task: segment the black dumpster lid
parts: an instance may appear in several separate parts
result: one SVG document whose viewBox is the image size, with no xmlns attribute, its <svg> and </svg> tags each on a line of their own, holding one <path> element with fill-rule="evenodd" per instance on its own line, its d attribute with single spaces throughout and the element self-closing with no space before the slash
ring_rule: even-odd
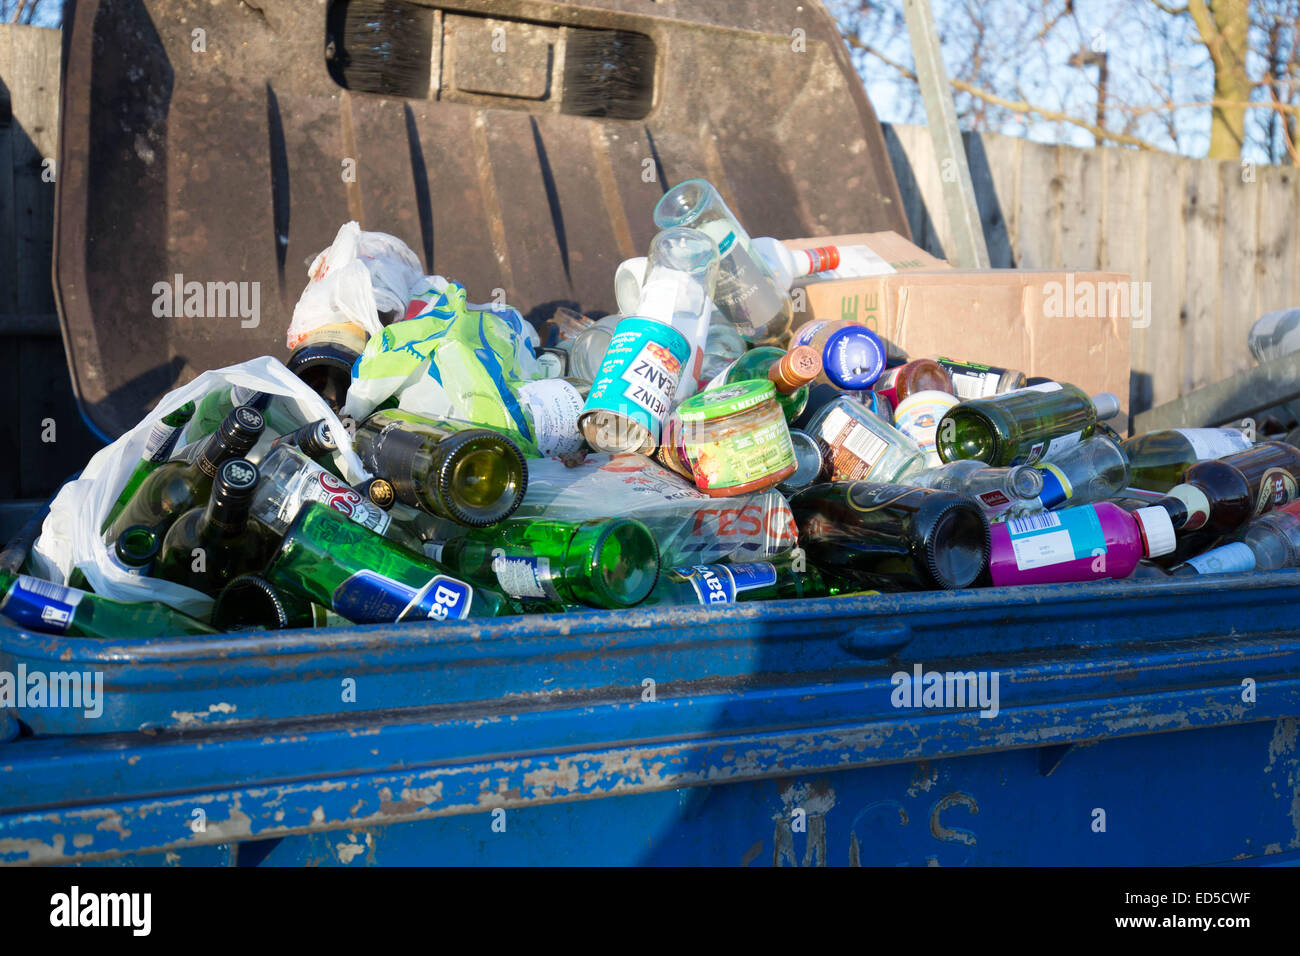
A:
<svg viewBox="0 0 1300 956">
<path fill-rule="evenodd" d="M 466 284 L 472 301 L 488 301 L 496 291 L 536 321 L 563 305 L 594 313 L 614 312 L 613 270 L 620 259 L 644 254 L 655 231 L 651 209 L 669 185 L 697 175 L 713 180 L 752 235 L 787 237 L 908 229 L 879 125 L 829 15 L 813 0 L 709 0 L 656 5 L 637 0 L 591 0 L 581 3 L 487 0 L 408 5 L 265 0 L 196 6 L 187 0 L 80 0 L 66 9 L 56 212 L 55 286 L 75 389 L 89 419 L 110 436 L 126 431 L 166 391 L 204 370 L 267 353 L 287 358 L 283 336 L 311 260 L 348 220 L 401 237 L 432 271 Z M 257 325 L 249 328 L 233 307 L 227 317 L 167 316 L 177 283 L 245 283 L 245 305 L 257 304 Z M 416 67 L 401 74 L 364 69 L 364 45 L 399 41 Z"/>
</svg>

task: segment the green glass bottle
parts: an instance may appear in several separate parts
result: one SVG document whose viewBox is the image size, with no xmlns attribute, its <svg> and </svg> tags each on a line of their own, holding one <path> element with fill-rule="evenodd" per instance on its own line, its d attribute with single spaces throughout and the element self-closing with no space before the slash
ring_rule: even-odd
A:
<svg viewBox="0 0 1300 956">
<path fill-rule="evenodd" d="M 651 592 L 659 573 L 659 545 L 647 527 L 637 520 L 625 518 L 602 519 L 578 523 L 544 519 L 510 519 L 491 528 L 473 530 L 463 537 L 424 546 L 430 557 L 473 582 L 488 585 L 521 602 L 548 602 L 611 609 L 636 606 Z"/>
<path fill-rule="evenodd" d="M 188 402 L 178 409 L 163 417 L 151 430 L 148 436 L 143 454 L 102 524 L 101 535 L 115 522 L 146 478 L 170 458 L 183 430 L 195 413 L 194 402 Z"/>
<path fill-rule="evenodd" d="M 657 584 L 642 606 L 683 605 L 687 606 L 732 604 L 740 601 L 769 600 L 828 596 L 834 593 L 817 570 L 803 559 L 796 562 L 793 553 L 774 557 L 767 561 L 704 565 L 664 569 Z"/>
<path fill-rule="evenodd" d="M 763 346 L 749 350 L 721 371 L 705 386 L 705 390 L 746 380 L 767 379 L 773 382 L 776 390 L 775 398 L 788 423 L 799 417 L 808 403 L 810 384 L 822 373 L 822 361 L 817 349 L 806 345 L 796 345 L 788 350 L 772 346 Z"/>
<path fill-rule="evenodd" d="M 269 531 L 250 523 L 250 510 L 259 475 L 257 467 L 244 458 L 227 460 L 220 467 L 207 503 L 187 511 L 172 524 L 167 534 L 153 575 L 215 596 L 233 577 L 258 570 L 264 565 L 274 540 Z"/>
<path fill-rule="evenodd" d="M 510 516 L 521 504 L 527 484 L 527 467 L 523 454 L 512 440 L 496 432 L 455 422 L 431 420 L 396 410 L 376 412 L 359 425 L 353 445 L 367 471 L 390 481 L 400 502 L 469 527 L 490 526 Z"/>
<path fill-rule="evenodd" d="M 1121 447 L 1130 459 L 1132 486 L 1145 490 L 1166 492 L 1178 484 L 1186 470 L 1198 461 L 1216 459 L 1250 448 L 1252 443 L 1242 431 L 1230 428 L 1194 428 L 1161 430 L 1140 434 L 1123 441 Z"/>
<path fill-rule="evenodd" d="M 192 443 L 213 434 L 234 408 L 242 406 L 252 407 L 262 413 L 267 428 L 275 434 L 284 435 L 296 430 L 301 424 L 296 414 L 288 408 L 284 399 L 243 386 L 223 386 L 209 392 L 201 399 L 187 432 L 187 441 Z"/>
<path fill-rule="evenodd" d="M 214 634 L 219 632 L 202 622 L 158 602 L 121 602 L 33 577 L 0 570 L 0 612 L 21 627 L 65 636 L 131 640 L 182 635 Z"/>
<path fill-rule="evenodd" d="M 262 577 L 280 592 L 327 607 L 357 624 L 431 619 L 437 621 L 500 616 L 511 612 L 503 598 L 484 588 L 477 589 L 447 574 L 438 564 L 381 537 L 319 502 L 307 502 L 299 511 Z"/>
<path fill-rule="evenodd" d="M 974 458 L 993 466 L 1029 464 L 1057 455 L 1090 437 L 1099 421 L 1119 413 L 1119 401 L 1113 394 L 1103 393 L 1091 398 L 1075 385 L 1049 382 L 989 397 L 964 401 L 948 410 L 940 421 L 937 431 L 937 448 L 943 462 Z"/>
<path fill-rule="evenodd" d="M 162 544 L 160 537 L 155 530 L 146 526 L 138 525 L 127 528 L 107 550 L 110 560 L 125 572 L 135 575 L 151 575 Z M 69 576 L 69 586 L 83 590 L 93 590 L 81 568 L 77 566 Z"/>
<path fill-rule="evenodd" d="M 248 406 L 238 406 L 225 418 L 215 434 L 209 438 L 193 462 L 171 461 L 161 466 L 146 478 L 130 502 L 105 534 L 106 542 L 116 540 L 127 527 L 140 524 L 154 529 L 163 536 L 174 520 L 207 499 L 219 467 L 223 462 L 244 456 L 256 443 L 264 431 L 264 421 L 260 412 Z"/>
</svg>

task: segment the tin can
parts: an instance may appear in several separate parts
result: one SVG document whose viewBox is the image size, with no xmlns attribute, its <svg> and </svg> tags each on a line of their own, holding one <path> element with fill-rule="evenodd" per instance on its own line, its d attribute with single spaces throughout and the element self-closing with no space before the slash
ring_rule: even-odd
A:
<svg viewBox="0 0 1300 956">
<path fill-rule="evenodd" d="M 620 322 L 611 339 L 591 387 L 578 424 L 588 444 L 599 451 L 611 453 L 632 452 L 649 453 L 658 443 L 663 419 L 670 409 L 671 400 L 691 352 L 691 344 L 672 326 L 641 317 L 629 317 Z"/>
</svg>

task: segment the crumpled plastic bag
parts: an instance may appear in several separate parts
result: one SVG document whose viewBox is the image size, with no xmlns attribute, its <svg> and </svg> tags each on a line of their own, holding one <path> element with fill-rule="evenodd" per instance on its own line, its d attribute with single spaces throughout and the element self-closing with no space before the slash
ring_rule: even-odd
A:
<svg viewBox="0 0 1300 956">
<path fill-rule="evenodd" d="M 406 320 L 392 324 L 371 338 L 355 367 L 343 413 L 360 421 L 395 394 L 403 410 L 431 418 L 454 419 L 515 432 L 532 441 L 534 435 L 515 390 L 544 376 L 537 363 L 533 343 L 536 333 L 516 309 L 506 306 L 468 304 L 465 287 L 439 276 L 429 276 L 414 290 Z"/>
<path fill-rule="evenodd" d="M 48 580 L 64 584 L 74 567 L 80 567 L 96 594 L 120 601 L 158 601 L 196 617 L 206 620 L 214 600 L 201 592 L 160 578 L 129 574 L 111 560 L 98 530 L 138 462 L 154 424 L 189 401 L 199 402 L 211 390 L 237 385 L 285 398 L 304 424 L 325 418 L 334 436 L 339 436 L 340 448 L 334 459 L 348 482 L 356 485 L 370 476 L 346 439 L 348 434 L 323 399 L 275 358 L 266 356 L 225 368 L 205 372 L 192 381 L 168 393 L 138 425 L 92 457 L 77 480 L 64 485 L 52 503 L 30 557 L 35 574 Z"/>
<path fill-rule="evenodd" d="M 317 255 L 309 267 L 309 280 L 296 305 L 286 338 L 288 349 L 295 349 L 310 332 L 325 325 L 352 322 L 373 336 L 383 329 L 379 316 L 384 313 L 397 317 L 405 313 L 412 288 L 423 278 L 423 268 L 417 256 L 404 242 L 387 233 L 362 231 L 356 221 L 350 221 L 340 228 L 331 246 Z"/>
</svg>

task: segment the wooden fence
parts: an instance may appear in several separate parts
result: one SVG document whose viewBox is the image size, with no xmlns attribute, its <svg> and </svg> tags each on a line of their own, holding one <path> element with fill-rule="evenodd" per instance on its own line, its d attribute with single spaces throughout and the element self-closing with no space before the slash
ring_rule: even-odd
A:
<svg viewBox="0 0 1300 956">
<path fill-rule="evenodd" d="M 1247 165 L 1111 147 L 1088 149 L 1042 145 L 1014 137 L 967 134 L 965 140 L 984 230 L 994 267 L 1093 269 L 1125 272 L 1150 286 L 1152 314 L 1149 327 L 1132 329 L 1131 413 L 1140 412 L 1255 365 L 1245 342 L 1252 323 L 1265 312 L 1300 304 L 1300 241 L 1294 228 L 1300 205 L 1300 178 L 1294 168 Z M 939 174 L 926 127 L 892 126 L 886 136 L 916 242 L 939 256 L 948 230 Z"/>
</svg>

